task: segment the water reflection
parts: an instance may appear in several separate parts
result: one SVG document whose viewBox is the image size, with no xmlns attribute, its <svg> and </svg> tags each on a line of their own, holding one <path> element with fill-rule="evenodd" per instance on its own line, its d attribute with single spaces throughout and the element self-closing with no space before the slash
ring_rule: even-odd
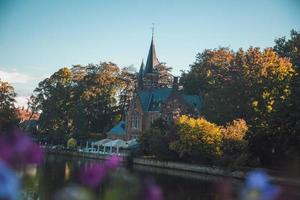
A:
<svg viewBox="0 0 300 200">
<path fill-rule="evenodd" d="M 158 185 L 162 188 L 164 199 L 170 200 L 185 199 L 190 200 L 195 199 L 210 200 L 217 199 L 217 195 L 213 192 L 214 182 L 222 180 L 218 177 L 178 171 L 161 169 L 142 166 L 134 166 L 129 172 L 124 168 L 119 170 L 114 176 L 122 177 L 128 184 L 128 180 L 138 177 L 142 180 L 148 177 L 153 177 Z M 47 156 L 42 166 L 38 168 L 34 167 L 28 169 L 28 173 L 23 174 L 26 178 L 24 184 L 23 199 L 31 199 L 48 200 L 53 199 L 54 194 L 65 186 L 74 183 L 78 182 L 78 174 L 80 167 L 84 165 L 87 166 L 96 160 L 77 158 L 72 158 L 60 156 L 50 156 Z M 123 185 L 125 191 L 133 187 L 129 185 Z M 122 172 L 127 171 L 126 174 Z"/>
</svg>

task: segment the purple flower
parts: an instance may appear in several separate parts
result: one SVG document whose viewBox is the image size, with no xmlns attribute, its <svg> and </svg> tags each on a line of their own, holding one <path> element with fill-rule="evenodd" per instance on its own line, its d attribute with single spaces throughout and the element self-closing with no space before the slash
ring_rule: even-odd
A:
<svg viewBox="0 0 300 200">
<path fill-rule="evenodd" d="M 99 163 L 91 164 L 91 165 L 87 167 L 82 167 L 80 171 L 79 179 L 81 183 L 89 187 L 95 188 L 96 187 L 103 182 L 107 174 L 107 170 L 106 170 L 105 166 Z"/>
<path fill-rule="evenodd" d="M 281 191 L 279 187 L 271 184 L 269 180 L 269 177 L 266 172 L 265 172 L 261 170 L 254 170 L 247 175 L 245 185 L 242 191 L 241 195 L 242 199 L 257 200 L 272 200 L 276 198 L 280 193 Z"/>
<path fill-rule="evenodd" d="M 163 198 L 162 199 L 162 194 L 161 190 L 159 186 L 155 184 L 154 180 L 150 179 L 146 179 L 145 186 L 145 200 L 162 200 Z"/>
<path fill-rule="evenodd" d="M 11 169 L 9 169 L 0 159 L 0 199 L 2 199 L 13 200 L 18 199 L 20 191 L 20 183 L 19 179 Z"/>
<path fill-rule="evenodd" d="M 43 159 L 43 152 L 39 146 L 32 141 L 30 137 L 26 134 L 17 129 L 13 129 L 12 131 L 5 134 L 0 137 L 0 159 L 1 159 L 6 163 L 11 166 L 16 167 L 21 167 L 28 164 L 41 164 Z"/>
<path fill-rule="evenodd" d="M 118 156 L 114 155 L 112 156 L 110 156 L 104 163 L 104 164 L 107 168 L 109 170 L 114 170 L 120 166 L 122 161 L 122 158 Z"/>
</svg>

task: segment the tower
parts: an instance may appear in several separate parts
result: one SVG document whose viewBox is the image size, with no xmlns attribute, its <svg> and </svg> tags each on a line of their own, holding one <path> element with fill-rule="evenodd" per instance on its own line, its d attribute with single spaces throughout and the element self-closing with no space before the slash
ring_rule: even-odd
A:
<svg viewBox="0 0 300 200">
<path fill-rule="evenodd" d="M 154 88 L 158 87 L 159 73 L 156 69 L 155 67 L 160 64 L 156 56 L 155 45 L 154 46 L 153 33 L 152 35 L 151 43 L 147 58 L 146 64 L 144 70 L 144 66 L 143 61 L 140 68 L 139 75 L 139 88 L 148 89 Z"/>
</svg>

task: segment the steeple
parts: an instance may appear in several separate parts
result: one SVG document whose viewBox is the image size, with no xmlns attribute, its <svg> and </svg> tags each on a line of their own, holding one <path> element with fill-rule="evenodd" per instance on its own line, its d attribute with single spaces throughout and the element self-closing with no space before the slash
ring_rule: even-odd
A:
<svg viewBox="0 0 300 200">
<path fill-rule="evenodd" d="M 144 60 L 142 60 L 142 61 L 139 72 L 139 78 L 142 78 L 144 73 Z"/>
<path fill-rule="evenodd" d="M 151 73 L 155 72 L 154 71 L 154 67 L 159 64 L 159 62 L 156 56 L 156 53 L 153 39 L 153 35 L 152 33 L 152 38 L 150 47 L 146 63 L 144 74 Z"/>
<path fill-rule="evenodd" d="M 143 82 L 144 68 L 144 62 L 142 59 L 142 61 L 138 75 L 138 87 L 139 89 L 143 89 Z"/>
</svg>

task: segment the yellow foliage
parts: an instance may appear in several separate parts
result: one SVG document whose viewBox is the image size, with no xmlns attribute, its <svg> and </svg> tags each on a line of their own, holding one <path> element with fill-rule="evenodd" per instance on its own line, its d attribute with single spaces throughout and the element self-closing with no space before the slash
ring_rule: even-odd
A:
<svg viewBox="0 0 300 200">
<path fill-rule="evenodd" d="M 253 101 L 252 103 L 252 107 L 257 107 L 258 105 L 258 101 Z"/>
</svg>

